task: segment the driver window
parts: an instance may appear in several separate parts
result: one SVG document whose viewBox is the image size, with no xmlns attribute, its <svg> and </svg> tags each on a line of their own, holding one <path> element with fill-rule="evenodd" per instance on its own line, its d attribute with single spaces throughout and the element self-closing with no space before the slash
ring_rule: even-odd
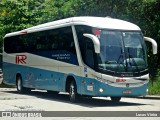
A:
<svg viewBox="0 0 160 120">
<path fill-rule="evenodd" d="M 80 49 L 82 58 L 84 63 L 88 66 L 92 68 L 94 68 L 94 54 L 95 54 L 94 50 L 94 46 L 92 40 L 82 35 L 85 33 L 92 34 L 92 30 L 91 27 L 87 26 L 75 26 L 78 39 Z"/>
</svg>

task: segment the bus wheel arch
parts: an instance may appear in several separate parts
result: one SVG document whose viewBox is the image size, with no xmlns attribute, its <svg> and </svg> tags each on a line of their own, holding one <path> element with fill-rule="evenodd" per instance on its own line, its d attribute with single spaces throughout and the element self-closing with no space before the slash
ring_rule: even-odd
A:
<svg viewBox="0 0 160 120">
<path fill-rule="evenodd" d="M 66 80 L 66 92 L 70 93 L 69 94 L 69 97 L 71 102 L 76 102 L 78 97 L 77 89 L 77 85 L 75 80 L 73 76 L 68 76 Z"/>
<path fill-rule="evenodd" d="M 17 73 L 16 78 L 16 84 L 17 92 L 22 93 L 26 92 L 30 92 L 31 90 L 32 89 L 23 87 L 23 81 L 22 77 L 20 73 Z"/>
</svg>

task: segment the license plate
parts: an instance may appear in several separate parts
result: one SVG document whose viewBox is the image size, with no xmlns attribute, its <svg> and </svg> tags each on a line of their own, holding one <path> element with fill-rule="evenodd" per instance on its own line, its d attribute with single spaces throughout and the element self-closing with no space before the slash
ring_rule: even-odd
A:
<svg viewBox="0 0 160 120">
<path fill-rule="evenodd" d="M 87 86 L 87 90 L 92 91 L 93 91 L 93 86 Z"/>
<path fill-rule="evenodd" d="M 130 90 L 125 90 L 124 89 L 123 94 L 131 94 L 133 92 Z"/>
</svg>

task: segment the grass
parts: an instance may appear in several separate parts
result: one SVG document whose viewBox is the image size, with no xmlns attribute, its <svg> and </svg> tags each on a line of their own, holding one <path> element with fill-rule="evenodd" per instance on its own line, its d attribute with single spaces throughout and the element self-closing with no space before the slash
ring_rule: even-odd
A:
<svg viewBox="0 0 160 120">
<path fill-rule="evenodd" d="M 156 81 L 152 83 L 150 82 L 149 86 L 149 90 L 148 94 L 151 95 L 160 95 L 160 80 L 156 80 Z"/>
<path fill-rule="evenodd" d="M 151 78 L 149 86 L 149 90 L 148 94 L 151 95 L 160 95 L 160 70 L 158 67 L 157 72 L 155 72 L 155 75 L 150 76 L 150 80 Z"/>
</svg>

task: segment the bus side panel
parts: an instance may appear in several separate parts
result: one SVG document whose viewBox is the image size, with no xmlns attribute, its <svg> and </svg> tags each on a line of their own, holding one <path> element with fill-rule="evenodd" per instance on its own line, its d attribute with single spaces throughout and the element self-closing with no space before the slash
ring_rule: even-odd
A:
<svg viewBox="0 0 160 120">
<path fill-rule="evenodd" d="M 36 68 L 24 66 L 8 63 L 4 63 L 4 83 L 11 85 L 16 85 L 16 74 L 19 73 L 21 75 L 23 83 L 23 86 L 29 88 L 43 89 L 48 90 L 59 91 L 58 81 L 59 75 L 59 73 L 54 71 L 51 71 L 43 69 Z"/>
<path fill-rule="evenodd" d="M 79 83 L 80 89 L 81 89 L 80 94 L 85 95 L 89 95 L 93 96 L 97 93 L 95 93 L 96 89 L 96 80 L 94 79 L 95 73 L 95 71 L 90 68 L 86 66 L 82 67 L 81 68 L 81 75 L 78 77 L 80 81 Z"/>
<path fill-rule="evenodd" d="M 39 89 L 50 90 L 55 91 L 59 91 L 58 87 L 59 73 L 56 71 L 49 70 L 43 69 L 42 68 L 45 67 L 47 67 L 42 65 L 41 67 L 39 66 L 40 68 L 38 68 L 30 67 L 29 70 L 28 78 L 25 83 L 29 82 L 28 83 L 30 84 L 25 84 L 26 86 L 27 87 Z M 53 66 L 51 67 L 49 68 L 52 69 L 55 67 Z"/>
<path fill-rule="evenodd" d="M 79 86 L 78 88 L 79 84 L 78 81 L 79 83 L 79 81 L 76 76 L 79 76 L 80 74 L 80 67 L 79 66 L 71 65 L 71 64 L 67 66 L 65 65 L 62 64 L 64 63 L 60 64 L 59 69 L 60 74 L 59 78 L 60 76 L 60 81 L 58 85 L 60 87 L 60 91 L 65 91 L 67 77 L 70 76 L 71 76 L 75 79 L 78 89 L 79 92 Z"/>
<path fill-rule="evenodd" d="M 12 85 L 16 85 L 16 81 L 15 77 L 16 71 L 16 66 L 15 68 L 14 64 L 10 64 L 5 62 L 3 62 L 3 81 L 5 84 Z"/>
<path fill-rule="evenodd" d="M 28 74 L 27 74 L 29 70 L 29 67 L 26 67 L 25 65 L 25 67 L 21 65 L 11 64 L 13 63 L 8 63 L 4 62 L 3 65 L 3 69 L 4 79 L 4 83 L 11 85 L 16 85 L 16 75 L 19 74 L 21 75 L 23 81 L 23 85 L 28 86 L 25 84 L 28 84 L 28 80 L 27 82 L 28 78 Z"/>
<path fill-rule="evenodd" d="M 11 85 L 16 85 L 16 75 L 19 73 L 21 75 L 23 84 L 24 87 L 33 88 L 41 89 L 52 90 L 58 90 L 58 85 L 57 81 L 59 76 L 58 71 L 58 67 L 46 65 L 44 64 L 47 63 L 48 65 L 48 62 L 41 62 L 45 60 L 41 59 L 40 62 L 34 62 L 35 57 L 27 54 L 25 54 L 27 57 L 26 63 L 28 64 L 22 65 L 16 64 L 15 61 L 16 55 L 12 54 L 13 55 L 5 55 L 5 56 L 3 60 L 7 62 L 3 62 L 3 67 L 4 79 L 4 83 Z M 56 70 L 57 71 L 52 71 L 52 70 Z M 52 62 L 54 61 L 52 60 L 51 60 Z M 33 65 L 34 63 L 34 67 Z"/>
<path fill-rule="evenodd" d="M 11 85 L 16 85 L 16 75 L 19 71 L 20 74 L 20 69 L 18 69 L 22 66 L 16 65 L 16 55 L 12 54 L 10 54 L 10 55 L 4 52 L 3 55 L 3 80 L 4 78 L 3 82 L 6 84 Z"/>
<path fill-rule="evenodd" d="M 28 85 L 25 87 L 32 87 L 38 89 L 42 89 L 49 90 L 58 91 L 58 85 L 57 87 L 58 83 L 59 73 L 55 71 L 50 70 L 42 69 L 43 67 L 47 67 L 42 65 L 40 66 L 39 67 L 39 68 L 30 67 L 29 70 L 28 79 L 26 82 L 27 83 L 28 80 L 28 82 L 30 84 L 25 84 Z M 49 68 L 51 69 L 55 67 L 53 66 L 51 67 Z"/>
</svg>

